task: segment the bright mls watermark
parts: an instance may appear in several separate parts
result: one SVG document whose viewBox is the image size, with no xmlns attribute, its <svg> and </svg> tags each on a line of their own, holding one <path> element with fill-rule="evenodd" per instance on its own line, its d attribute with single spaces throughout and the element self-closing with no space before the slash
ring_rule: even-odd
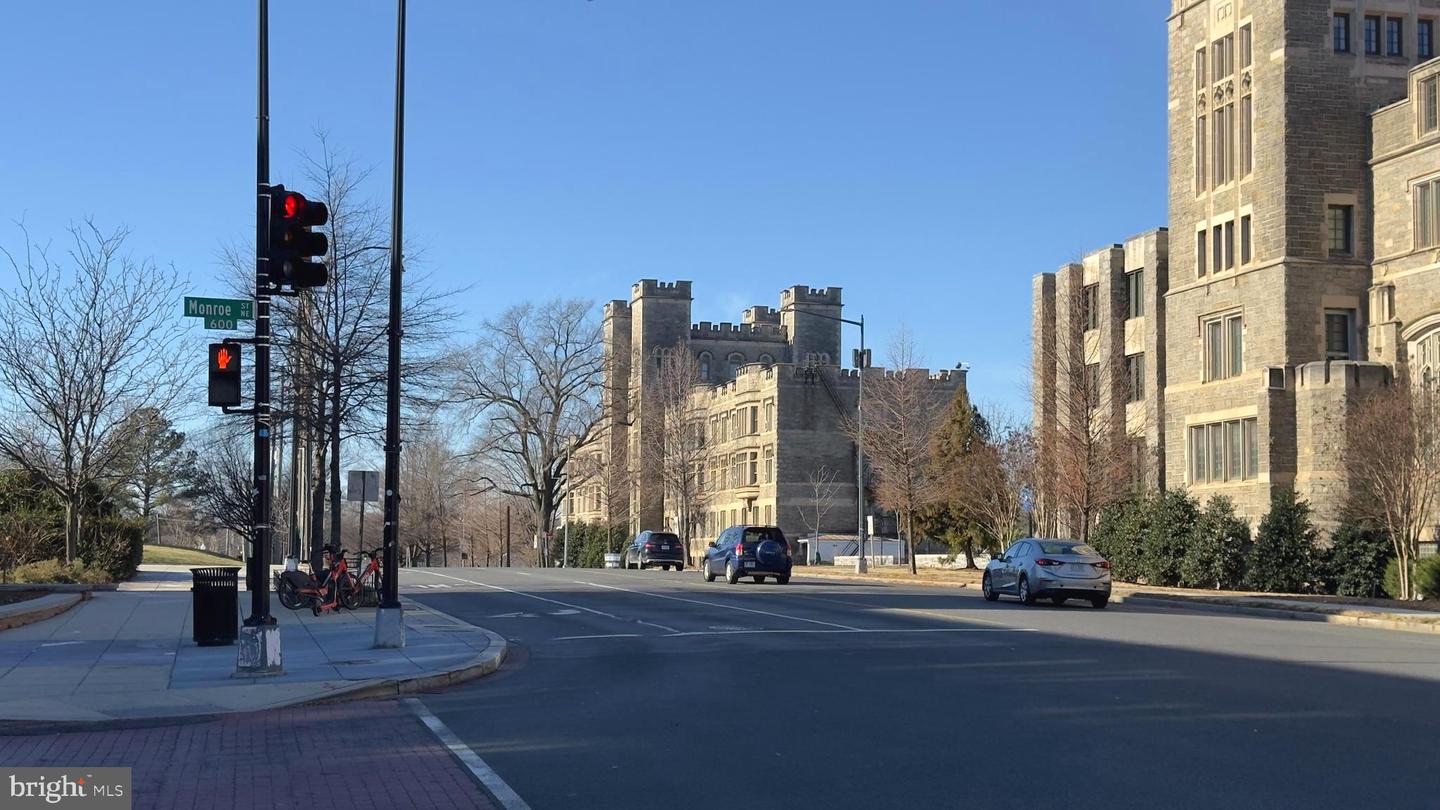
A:
<svg viewBox="0 0 1440 810">
<path fill-rule="evenodd" d="M 83 768 L 67 767 L 0 768 L 0 807 L 17 810 L 32 808 L 67 807 L 101 808 L 105 810 L 118 810 L 132 807 L 131 798 L 132 769 L 124 767 Z"/>
</svg>

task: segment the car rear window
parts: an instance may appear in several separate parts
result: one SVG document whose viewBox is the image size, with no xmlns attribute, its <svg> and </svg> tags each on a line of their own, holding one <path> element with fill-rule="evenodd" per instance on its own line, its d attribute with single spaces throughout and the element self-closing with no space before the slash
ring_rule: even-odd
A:
<svg viewBox="0 0 1440 810">
<path fill-rule="evenodd" d="M 780 529 L 773 527 L 758 527 L 745 529 L 743 535 L 743 542 L 748 543 L 757 543 L 766 540 L 773 540 L 782 543 L 786 542 L 785 538 Z"/>
<path fill-rule="evenodd" d="M 1044 554 L 1072 554 L 1077 555 L 1100 556 L 1092 547 L 1080 543 L 1052 541 L 1036 541 Z"/>
<path fill-rule="evenodd" d="M 652 533 L 649 538 L 649 542 L 668 543 L 676 543 L 680 541 L 677 535 L 665 533 Z"/>
</svg>

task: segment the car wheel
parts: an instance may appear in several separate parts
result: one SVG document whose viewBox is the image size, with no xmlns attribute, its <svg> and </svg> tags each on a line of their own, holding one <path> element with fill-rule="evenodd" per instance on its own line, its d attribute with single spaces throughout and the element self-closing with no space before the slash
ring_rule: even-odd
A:
<svg viewBox="0 0 1440 810">
<path fill-rule="evenodd" d="M 1052 597 L 1052 603 L 1057 607 L 1062 607 L 1067 602 L 1066 597 L 1061 596 Z"/>
<path fill-rule="evenodd" d="M 790 581 L 790 576 L 780 576 L 776 578 L 777 583 L 781 585 L 788 585 Z"/>
<path fill-rule="evenodd" d="M 733 560 L 727 562 L 726 567 L 726 578 L 728 583 L 733 585 L 738 583 L 739 576 L 739 572 Z"/>
<path fill-rule="evenodd" d="M 678 564 L 673 568 L 678 572 L 682 572 L 684 569 L 684 565 L 682 564 Z"/>
<path fill-rule="evenodd" d="M 757 575 L 752 577 L 753 582 L 757 584 L 763 584 L 765 580 L 765 577 Z"/>
<path fill-rule="evenodd" d="M 1031 591 L 1027 576 L 1022 575 L 1018 581 L 1017 595 L 1021 603 L 1025 605 L 1034 605 L 1036 600 L 1034 595 Z"/>
<path fill-rule="evenodd" d="M 985 600 L 993 602 L 998 600 L 999 595 L 994 589 L 990 573 L 988 571 L 983 574 L 982 581 L 982 593 Z"/>
<path fill-rule="evenodd" d="M 1093 607 L 1097 609 L 1103 609 L 1107 606 L 1109 599 L 1109 595 L 1101 595 L 1103 596 L 1092 597 L 1090 601 Z"/>
<path fill-rule="evenodd" d="M 711 569 L 708 560 L 700 562 L 700 568 L 703 579 L 706 583 L 711 583 L 716 579 L 715 575 Z"/>
</svg>

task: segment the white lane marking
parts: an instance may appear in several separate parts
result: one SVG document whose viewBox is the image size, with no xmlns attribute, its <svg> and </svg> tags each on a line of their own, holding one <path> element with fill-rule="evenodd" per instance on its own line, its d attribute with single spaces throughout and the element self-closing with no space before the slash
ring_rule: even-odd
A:
<svg viewBox="0 0 1440 810">
<path fill-rule="evenodd" d="M 417 698 L 405 698 L 403 701 L 436 737 L 472 774 L 480 783 L 500 804 L 506 810 L 531 810 L 530 806 L 480 757 L 456 735 Z"/>
<path fill-rule="evenodd" d="M 491 584 L 469 580 L 445 574 L 427 571 L 428 575 L 443 577 L 483 587 L 554 604 L 564 607 L 586 612 L 619 621 L 626 621 L 614 615 L 579 605 L 564 602 Z"/>
<path fill-rule="evenodd" d="M 538 617 L 538 614 L 525 612 L 513 612 L 511 613 L 497 614 L 489 616 L 488 618 L 497 619 L 528 618 L 534 618 Z"/>
<path fill-rule="evenodd" d="M 907 629 L 897 628 L 849 630 L 845 629 L 826 629 L 793 628 L 789 629 L 752 629 L 689 631 L 671 633 L 659 638 L 672 638 L 713 636 L 771 634 L 842 635 L 873 635 L 951 633 L 1019 633 L 1040 632 L 1034 628 L 925 628 Z M 635 634 L 606 634 L 558 637 L 552 640 L 567 640 L 641 637 Z"/>
<path fill-rule="evenodd" d="M 560 609 L 562 610 L 548 612 L 550 616 L 555 616 L 576 615 L 580 614 L 578 610 L 570 609 Z"/>
<path fill-rule="evenodd" d="M 656 628 L 672 634 L 680 631 L 679 630 L 661 624 L 650 622 L 637 620 L 638 623 L 644 625 Z"/>
<path fill-rule="evenodd" d="M 860 630 L 851 626 L 825 621 L 792 616 L 733 605 L 690 599 L 635 590 L 597 583 L 580 581 L 576 580 L 575 584 L 589 585 L 593 587 L 614 590 L 656 598 L 702 605 L 729 610 L 735 610 L 767 616 L 771 617 L 822 625 L 852 631 Z"/>
</svg>

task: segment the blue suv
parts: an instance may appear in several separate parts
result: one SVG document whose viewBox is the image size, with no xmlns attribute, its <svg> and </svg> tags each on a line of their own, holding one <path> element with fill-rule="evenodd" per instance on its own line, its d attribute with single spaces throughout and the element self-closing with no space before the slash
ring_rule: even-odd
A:
<svg viewBox="0 0 1440 810">
<path fill-rule="evenodd" d="M 730 584 L 735 584 L 743 576 L 749 576 L 757 583 L 762 583 L 768 577 L 772 577 L 780 584 L 789 584 L 792 568 L 792 554 L 788 542 L 779 527 L 767 526 L 740 525 L 727 528 L 717 540 L 711 542 L 700 565 L 701 572 L 706 582 L 713 582 L 717 576 L 723 575 Z"/>
</svg>

